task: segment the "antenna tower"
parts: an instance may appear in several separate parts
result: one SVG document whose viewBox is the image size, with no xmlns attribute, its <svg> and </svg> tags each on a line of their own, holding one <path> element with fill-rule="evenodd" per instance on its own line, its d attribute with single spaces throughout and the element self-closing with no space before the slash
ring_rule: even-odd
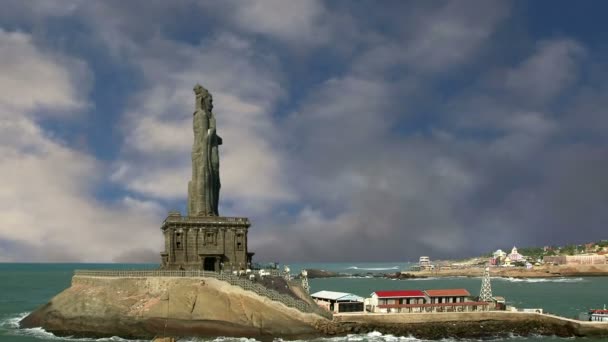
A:
<svg viewBox="0 0 608 342">
<path fill-rule="evenodd" d="M 489 267 L 486 267 L 483 275 L 481 287 L 479 299 L 481 301 L 488 302 L 492 301 L 492 293 L 490 277 Z"/>
</svg>

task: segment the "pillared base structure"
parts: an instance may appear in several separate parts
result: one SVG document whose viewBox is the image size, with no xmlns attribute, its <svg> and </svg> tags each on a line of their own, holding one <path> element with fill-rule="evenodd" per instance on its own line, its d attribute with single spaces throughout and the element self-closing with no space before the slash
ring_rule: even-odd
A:
<svg viewBox="0 0 608 342">
<path fill-rule="evenodd" d="M 250 268 L 253 254 L 248 252 L 247 241 L 247 235 L 250 222 L 248 218 L 236 217 L 208 216 L 183 216 L 178 212 L 171 212 L 163 223 L 161 229 L 163 233 L 165 242 L 165 251 L 161 253 L 161 269 L 170 269 L 198 270 L 231 272 Z"/>
</svg>

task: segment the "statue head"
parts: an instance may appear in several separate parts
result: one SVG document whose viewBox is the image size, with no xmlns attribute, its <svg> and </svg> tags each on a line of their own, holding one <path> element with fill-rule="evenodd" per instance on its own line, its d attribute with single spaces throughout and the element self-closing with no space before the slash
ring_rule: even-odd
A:
<svg viewBox="0 0 608 342">
<path fill-rule="evenodd" d="M 197 83 L 194 87 L 193 89 L 195 93 L 196 97 L 196 106 L 197 108 L 201 108 L 206 110 L 209 112 L 211 112 L 213 108 L 213 99 L 211 93 L 205 88 L 204 87 Z"/>
<path fill-rule="evenodd" d="M 207 102 L 206 98 L 211 95 L 210 94 L 206 88 L 197 83 L 194 87 L 193 89 L 196 97 L 195 108 L 200 109 L 208 108 L 207 107 Z"/>
<path fill-rule="evenodd" d="M 195 93 L 197 96 L 202 95 L 206 92 L 207 93 L 208 93 L 207 89 L 204 88 L 204 87 L 197 83 L 194 87 L 193 89 Z"/>
<path fill-rule="evenodd" d="M 203 103 L 204 107 L 208 110 L 209 114 L 212 111 L 213 107 L 213 98 L 211 94 L 212 93 L 207 92 L 206 94 L 207 95 L 203 97 Z"/>
</svg>

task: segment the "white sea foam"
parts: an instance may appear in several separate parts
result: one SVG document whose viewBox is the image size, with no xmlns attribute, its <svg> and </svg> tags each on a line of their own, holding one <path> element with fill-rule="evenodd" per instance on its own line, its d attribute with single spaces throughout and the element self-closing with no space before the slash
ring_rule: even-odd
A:
<svg viewBox="0 0 608 342">
<path fill-rule="evenodd" d="M 19 322 L 29 314 L 29 312 L 24 312 L 0 321 L 0 327 L 7 329 L 11 335 L 31 336 L 37 338 L 45 340 L 70 341 L 104 342 L 150 342 L 145 340 L 129 340 L 115 336 L 106 338 L 85 338 L 63 337 L 57 336 L 39 327 L 35 328 L 19 329 Z"/>
<path fill-rule="evenodd" d="M 6 328 L 9 329 L 18 329 L 19 327 L 19 322 L 29 314 L 29 312 L 24 312 L 15 316 L 9 317 L 1 321 L 0 322 L 0 327 Z"/>
<path fill-rule="evenodd" d="M 19 329 L 19 322 L 30 313 L 26 312 L 0 321 L 0 327 L 4 328 L 9 330 L 9 335 L 31 336 L 42 340 L 96 342 L 150 342 L 147 340 L 130 340 L 118 337 L 100 338 L 85 338 L 63 337 L 56 336 L 48 332 L 41 328 Z M 346 336 L 321 338 L 310 340 L 298 340 L 290 342 L 420 342 L 429 341 L 416 338 L 412 336 L 396 336 L 389 334 L 385 334 L 376 331 L 365 334 L 350 334 Z M 188 338 L 179 339 L 178 342 L 260 342 L 253 338 L 218 337 L 214 339 Z M 501 337 L 486 339 L 483 341 L 503 341 L 523 339 L 521 336 L 511 334 L 507 337 Z M 481 340 L 467 339 L 444 338 L 439 341 L 444 342 L 482 341 Z M 569 338 L 534 336 L 535 337 L 553 340 L 569 340 Z M 274 342 L 285 342 L 281 339 L 275 339 Z"/>
<path fill-rule="evenodd" d="M 346 269 L 358 270 L 367 271 L 378 271 L 395 270 L 399 270 L 399 266 L 386 267 L 368 268 L 361 267 L 355 266 L 351 266 Z"/>
<path fill-rule="evenodd" d="M 437 277 L 426 277 L 424 278 L 407 278 L 401 279 L 399 280 L 416 281 L 434 280 L 442 279 L 446 279 L 446 277 L 441 278 Z"/>
<path fill-rule="evenodd" d="M 551 282 L 560 283 L 576 283 L 583 282 L 586 280 L 582 278 L 569 278 L 561 277 L 559 278 L 495 278 L 497 279 L 511 282 L 515 282 L 538 283 Z"/>
<path fill-rule="evenodd" d="M 471 277 L 463 276 L 451 276 L 447 277 L 430 277 L 410 278 L 404 278 L 399 280 L 414 281 L 418 281 L 437 280 L 441 280 L 458 279 L 469 278 Z"/>
</svg>

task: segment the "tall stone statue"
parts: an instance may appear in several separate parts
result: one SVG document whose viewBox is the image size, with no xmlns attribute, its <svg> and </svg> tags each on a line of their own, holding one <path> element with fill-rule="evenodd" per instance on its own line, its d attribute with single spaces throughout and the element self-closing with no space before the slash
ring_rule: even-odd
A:
<svg viewBox="0 0 608 342">
<path fill-rule="evenodd" d="M 195 96 L 195 110 L 193 114 L 194 143 L 192 150 L 192 179 L 188 185 L 188 216 L 219 216 L 218 208 L 220 187 L 219 166 L 219 151 L 218 147 L 222 144 L 222 139 L 217 135 L 216 121 L 213 111 L 213 104 L 212 95 L 201 85 L 197 84 L 194 88 Z"/>
<path fill-rule="evenodd" d="M 198 84 L 194 87 L 195 99 L 195 109 L 193 117 L 194 142 L 192 148 L 192 178 L 188 183 L 188 200 L 187 215 L 183 217 L 179 211 L 171 211 L 161 226 L 165 249 L 161 254 L 161 268 L 173 270 L 202 270 L 215 272 L 245 270 L 251 265 L 253 254 L 249 252 L 247 234 L 251 224 L 247 217 L 225 217 L 219 215 L 218 206 L 220 191 L 220 174 L 219 145 L 222 145 L 222 138 L 217 135 L 216 118 L 213 111 L 213 98 L 207 89 Z"/>
</svg>

